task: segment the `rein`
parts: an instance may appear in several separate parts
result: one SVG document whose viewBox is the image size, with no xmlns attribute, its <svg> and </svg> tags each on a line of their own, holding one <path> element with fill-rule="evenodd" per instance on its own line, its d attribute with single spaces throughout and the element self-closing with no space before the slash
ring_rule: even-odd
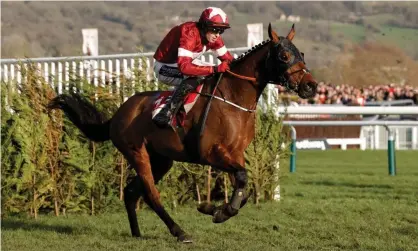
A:
<svg viewBox="0 0 418 251">
<path fill-rule="evenodd" d="M 251 113 L 257 111 L 254 109 L 248 109 L 238 105 L 221 97 L 215 96 L 215 93 L 219 84 L 221 79 L 222 79 L 223 74 L 222 72 L 211 94 L 196 92 L 203 96 L 209 97 L 210 99 L 209 101 L 204 115 L 203 122 L 205 122 L 207 116 L 209 111 L 210 104 L 213 98 L 222 101 L 239 109 Z M 257 79 L 253 77 L 249 77 L 237 74 L 229 70 L 225 70 L 227 72 L 233 76 L 238 78 L 244 80 L 252 81 L 253 83 L 257 83 Z M 201 136 L 203 133 L 203 129 L 204 127 L 202 125 L 201 132 Z"/>
<path fill-rule="evenodd" d="M 212 92 L 212 95 L 205 94 L 208 96 L 210 96 L 210 98 L 206 106 L 206 109 L 204 114 L 201 128 L 200 133 L 200 139 L 203 135 L 203 132 L 205 127 L 205 123 L 209 112 L 212 100 L 212 99 L 214 96 L 218 86 L 222 78 L 223 74 L 224 73 L 221 73 L 215 86 Z M 200 143 L 198 145 L 200 148 Z"/>
<path fill-rule="evenodd" d="M 249 77 L 237 74 L 229 70 L 226 70 L 226 72 L 227 72 L 233 76 L 243 80 L 249 80 L 247 81 L 257 82 L 257 79 L 253 77 Z"/>
<path fill-rule="evenodd" d="M 257 79 L 253 77 L 244 76 L 233 72 L 229 70 L 226 70 L 226 72 L 235 77 L 243 80 L 247 80 L 252 82 L 255 83 L 257 82 Z M 305 72 L 303 73 L 305 74 L 301 77 L 296 85 L 299 85 L 300 81 L 302 81 L 302 80 L 308 72 L 306 69 L 301 69 L 290 73 L 289 76 L 290 76 L 301 71 Z M 284 85 L 288 87 L 289 85 L 288 80 L 287 80 L 283 77 L 282 76 L 281 83 L 282 81 Z"/>
</svg>

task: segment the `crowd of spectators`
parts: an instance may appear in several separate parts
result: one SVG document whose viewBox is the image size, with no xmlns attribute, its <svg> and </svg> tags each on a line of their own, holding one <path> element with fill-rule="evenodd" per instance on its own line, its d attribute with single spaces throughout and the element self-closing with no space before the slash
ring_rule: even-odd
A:
<svg viewBox="0 0 418 251">
<path fill-rule="evenodd" d="M 307 104 L 331 104 L 354 105 L 365 105 L 366 102 L 381 101 L 408 100 L 407 99 L 412 100 L 418 106 L 418 88 L 407 85 L 398 85 L 394 84 L 384 85 L 369 85 L 371 86 L 361 88 L 348 85 L 335 85 L 330 83 L 320 82 L 317 88 L 317 93 L 314 98 L 306 99 L 298 99 L 297 103 L 302 105 Z M 283 86 L 279 86 L 278 91 L 280 95 L 287 95 L 289 94 Z"/>
</svg>

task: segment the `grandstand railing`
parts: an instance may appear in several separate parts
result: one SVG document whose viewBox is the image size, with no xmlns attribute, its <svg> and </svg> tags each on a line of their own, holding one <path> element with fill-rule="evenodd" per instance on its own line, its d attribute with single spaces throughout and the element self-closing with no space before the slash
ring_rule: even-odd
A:
<svg viewBox="0 0 418 251">
<path fill-rule="evenodd" d="M 392 176 L 396 175 L 396 161 L 395 152 L 396 146 L 394 142 L 395 140 L 395 136 L 393 130 L 390 126 L 413 126 L 418 129 L 418 121 L 283 121 L 284 125 L 291 126 L 291 135 L 292 141 L 290 147 L 291 154 L 290 159 L 290 172 L 292 173 L 296 171 L 296 140 L 297 138 L 296 129 L 293 127 L 298 125 L 321 126 L 353 126 L 357 125 L 364 126 L 383 126 L 386 128 L 388 135 L 388 173 Z M 385 110 L 381 109 L 382 110 L 377 109 L 375 112 L 378 114 L 385 113 Z M 415 111 L 411 112 L 414 114 L 418 114 L 418 107 L 415 107 Z M 357 112 L 357 114 L 362 114 L 361 107 Z M 318 111 L 324 112 L 324 109 L 318 109 Z M 352 109 L 346 110 L 352 114 Z M 332 114 L 332 109 L 328 111 Z M 344 113 L 341 110 L 340 113 Z M 292 111 L 287 112 L 291 113 Z"/>
<path fill-rule="evenodd" d="M 303 119 L 307 119 L 320 117 L 329 118 L 337 118 L 337 116 L 346 115 L 374 115 L 378 116 L 385 115 L 397 115 L 401 117 L 406 117 L 406 115 L 417 117 L 418 115 L 418 106 L 376 106 L 360 107 L 362 106 L 321 105 L 305 106 L 286 106 L 277 107 L 277 114 L 279 115 L 288 114 L 288 119 L 297 118 L 298 120 Z M 365 120 L 357 121 L 357 125 L 362 126 L 360 137 L 366 139 L 366 149 L 386 149 L 384 142 L 387 138 L 380 124 L 388 123 L 392 121 L 399 121 L 400 119 L 395 120 Z M 402 120 L 404 125 L 395 126 L 392 128 L 395 136 L 395 145 L 397 149 L 418 149 L 418 126 L 410 126 L 410 120 Z M 319 121 L 323 125 L 328 125 L 329 121 Z M 376 122 L 372 125 L 366 123 L 368 122 Z"/>
</svg>

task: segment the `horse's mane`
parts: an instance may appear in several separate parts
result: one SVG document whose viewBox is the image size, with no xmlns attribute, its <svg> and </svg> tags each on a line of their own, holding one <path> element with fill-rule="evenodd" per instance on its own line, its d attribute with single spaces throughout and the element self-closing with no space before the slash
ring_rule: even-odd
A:
<svg viewBox="0 0 418 251">
<path fill-rule="evenodd" d="M 254 46 L 246 52 L 245 52 L 231 62 L 231 66 L 236 64 L 240 62 L 250 55 L 262 48 L 264 47 L 264 45 L 271 41 L 269 40 L 271 39 L 266 39 L 268 40 L 263 41 L 260 43 Z"/>
</svg>

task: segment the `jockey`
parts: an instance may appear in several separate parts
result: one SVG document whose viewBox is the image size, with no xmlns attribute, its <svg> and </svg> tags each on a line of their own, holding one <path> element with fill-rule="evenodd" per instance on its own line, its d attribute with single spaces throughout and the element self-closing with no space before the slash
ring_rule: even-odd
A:
<svg viewBox="0 0 418 251">
<path fill-rule="evenodd" d="M 161 42 L 154 55 L 155 62 L 154 67 L 154 71 L 158 80 L 166 84 L 176 87 L 169 103 L 158 114 L 154 116 L 153 121 L 158 125 L 164 127 L 168 125 L 172 114 L 177 106 L 189 92 L 195 88 L 185 83 L 185 78 L 201 78 L 219 72 L 224 72 L 229 69 L 229 64 L 234 58 L 226 48 L 220 35 L 226 30 L 230 28 L 227 16 L 221 8 L 209 7 L 202 12 L 198 22 L 186 22 L 171 29 Z M 221 62 L 218 66 L 198 60 L 204 51 L 212 50 Z"/>
</svg>

